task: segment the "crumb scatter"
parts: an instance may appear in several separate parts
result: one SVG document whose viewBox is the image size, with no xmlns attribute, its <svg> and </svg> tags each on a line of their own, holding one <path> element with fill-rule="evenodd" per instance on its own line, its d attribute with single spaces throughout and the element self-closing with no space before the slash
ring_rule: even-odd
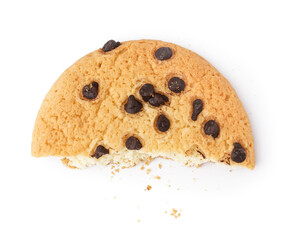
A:
<svg viewBox="0 0 304 240">
<path fill-rule="evenodd" d="M 174 208 L 172 208 L 172 211 L 170 215 L 176 218 L 180 217 L 181 215 L 181 210 L 182 209 L 178 210 Z"/>
</svg>

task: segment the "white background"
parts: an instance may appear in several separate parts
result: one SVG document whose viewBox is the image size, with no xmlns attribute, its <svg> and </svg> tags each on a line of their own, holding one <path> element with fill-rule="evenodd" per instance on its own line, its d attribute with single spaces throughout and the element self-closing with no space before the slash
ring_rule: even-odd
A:
<svg viewBox="0 0 304 240">
<path fill-rule="evenodd" d="M 303 108 L 304 26 L 303 1 L 193 1 L 189 0 L 179 1 L 125 1 L 121 0 L 95 1 L 0 1 L 0 79 L 1 83 L 0 98 L 0 139 L 1 143 L 0 190 L 0 239 L 205 239 L 303 239 L 304 206 Z M 49 158 L 37 159 L 30 156 L 31 135 L 37 112 L 46 93 L 62 72 L 80 57 L 102 46 L 109 39 L 123 41 L 143 38 L 169 41 L 193 50 L 208 60 L 228 79 L 240 97 L 250 118 L 255 139 L 256 157 L 256 169 L 252 171 L 245 169 L 233 169 L 207 164 L 200 169 L 183 167 L 171 161 L 157 160 L 149 167 L 153 171 L 148 175 L 138 167 L 122 170 L 111 179 L 111 167 L 98 167 L 81 170 L 66 169 L 58 159 Z M 170 215 L 173 207 L 182 213 L 177 219 Z M 153 188 L 149 191 L 143 191 L 149 183 Z M 161 161 L 163 168 L 157 169 Z"/>
</svg>

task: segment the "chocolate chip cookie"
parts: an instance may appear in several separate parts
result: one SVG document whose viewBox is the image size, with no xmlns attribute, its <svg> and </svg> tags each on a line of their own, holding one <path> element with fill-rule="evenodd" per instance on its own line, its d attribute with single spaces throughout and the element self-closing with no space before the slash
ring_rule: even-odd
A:
<svg viewBox="0 0 304 240">
<path fill-rule="evenodd" d="M 198 166 L 209 161 L 223 164 L 244 166 L 253 170 L 255 163 L 255 159 L 253 137 L 248 117 L 241 103 L 234 90 L 226 79 L 210 64 L 203 58 L 191 51 L 171 43 L 152 40 L 142 40 L 122 42 L 109 40 L 97 50 L 83 57 L 66 70 L 55 83 L 43 101 L 37 117 L 33 133 L 32 146 L 32 155 L 37 157 L 46 156 L 59 156 L 64 157 L 64 164 L 79 168 L 96 164 L 107 164 L 111 162 L 116 162 L 128 166 L 133 166 L 143 160 L 161 156 L 175 160 L 189 166 Z"/>
</svg>

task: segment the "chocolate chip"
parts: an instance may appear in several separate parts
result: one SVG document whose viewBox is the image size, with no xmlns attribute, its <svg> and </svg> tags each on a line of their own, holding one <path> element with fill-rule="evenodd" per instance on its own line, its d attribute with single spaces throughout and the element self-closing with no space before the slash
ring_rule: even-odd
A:
<svg viewBox="0 0 304 240">
<path fill-rule="evenodd" d="M 191 118 L 194 121 L 198 120 L 197 119 L 197 117 L 201 112 L 203 108 L 203 103 L 201 99 L 197 99 L 193 101 L 193 112 Z"/>
<path fill-rule="evenodd" d="M 204 131 L 206 135 L 210 135 L 214 138 L 216 138 L 219 134 L 220 129 L 219 128 L 218 124 L 213 120 L 211 120 L 207 122 L 206 123 L 204 126 Z"/>
<path fill-rule="evenodd" d="M 133 95 L 130 95 L 127 102 L 124 106 L 124 108 L 127 113 L 134 114 L 140 112 L 143 106 L 141 102 L 136 99 Z"/>
<path fill-rule="evenodd" d="M 102 49 L 104 52 L 107 52 L 112 50 L 118 47 L 119 45 L 120 47 L 120 42 L 117 42 L 113 40 L 109 40 L 109 41 L 105 43 Z"/>
<path fill-rule="evenodd" d="M 234 144 L 234 148 L 242 148 L 241 144 L 237 142 L 235 143 Z"/>
<path fill-rule="evenodd" d="M 109 150 L 102 146 L 103 145 L 98 145 L 95 151 L 94 155 L 91 156 L 96 158 L 97 158 L 97 159 L 106 154 L 109 154 Z"/>
<path fill-rule="evenodd" d="M 149 101 L 149 99 L 153 96 L 154 92 L 154 86 L 151 84 L 147 84 L 143 85 L 140 89 L 139 92 L 145 102 Z"/>
<path fill-rule="evenodd" d="M 159 60 L 164 61 L 162 60 L 166 60 L 172 57 L 173 53 L 171 49 L 168 47 L 162 47 L 158 49 L 155 53 L 155 57 Z"/>
<path fill-rule="evenodd" d="M 169 99 L 164 95 L 157 93 L 155 93 L 154 96 L 149 99 L 149 103 L 153 106 L 158 107 L 165 104 L 165 103 L 169 101 Z"/>
<path fill-rule="evenodd" d="M 168 88 L 173 92 L 178 93 L 182 92 L 185 88 L 185 82 L 181 79 L 177 77 L 174 77 L 170 79 L 168 83 Z"/>
<path fill-rule="evenodd" d="M 246 158 L 246 150 L 241 146 L 242 145 L 238 143 L 234 143 L 234 148 L 231 154 L 231 159 L 235 162 L 239 163 L 243 162 Z"/>
<path fill-rule="evenodd" d="M 197 150 L 198 153 L 205 159 L 206 158 L 204 154 L 201 152 Z"/>
<path fill-rule="evenodd" d="M 91 100 L 91 99 L 95 99 L 97 97 L 98 93 L 98 83 L 94 81 L 90 84 L 84 86 L 82 90 L 83 97 L 84 97 Z"/>
<path fill-rule="evenodd" d="M 135 137 L 132 136 L 128 138 L 125 144 L 127 149 L 132 150 L 138 150 L 142 148 L 142 145 L 139 140 Z"/>
<path fill-rule="evenodd" d="M 167 117 L 163 115 L 159 115 L 159 117 L 157 119 L 156 125 L 159 131 L 164 132 L 166 132 L 170 127 L 170 122 Z"/>
</svg>

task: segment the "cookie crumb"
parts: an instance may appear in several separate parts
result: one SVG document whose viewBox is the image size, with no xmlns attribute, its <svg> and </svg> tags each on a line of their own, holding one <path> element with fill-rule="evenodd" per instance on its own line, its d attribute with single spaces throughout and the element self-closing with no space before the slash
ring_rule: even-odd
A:
<svg viewBox="0 0 304 240">
<path fill-rule="evenodd" d="M 160 164 L 158 164 L 159 169 L 163 168 L 162 167 L 162 165 Z"/>
<path fill-rule="evenodd" d="M 139 224 L 140 220 L 140 219 L 138 219 L 137 221 Z"/>
<path fill-rule="evenodd" d="M 152 187 L 149 185 L 147 185 L 147 190 L 150 191 Z"/>
<path fill-rule="evenodd" d="M 139 169 L 144 170 L 146 168 L 143 166 Z"/>
<path fill-rule="evenodd" d="M 146 174 L 150 174 L 151 170 L 152 169 L 147 169 L 146 172 Z"/>
<path fill-rule="evenodd" d="M 177 210 L 173 208 L 172 207 L 172 211 L 170 215 L 175 217 L 176 218 L 180 217 L 181 215 L 181 211 L 180 209 L 178 213 L 178 210 Z"/>
<path fill-rule="evenodd" d="M 68 158 L 64 158 L 62 159 L 61 160 L 63 165 L 64 165 L 69 168 L 73 169 L 77 169 L 77 167 L 69 165 L 70 160 Z"/>
<path fill-rule="evenodd" d="M 194 181 L 198 180 L 196 179 L 198 178 L 193 178 Z"/>
<path fill-rule="evenodd" d="M 115 170 L 118 174 L 119 170 L 119 169 L 115 169 Z"/>
<path fill-rule="evenodd" d="M 150 157 L 145 160 L 145 165 L 149 165 L 153 159 Z"/>
<path fill-rule="evenodd" d="M 170 183 L 169 185 L 168 183 L 168 187 L 171 187 Z"/>
<path fill-rule="evenodd" d="M 178 192 L 180 189 L 181 188 L 177 188 Z"/>
<path fill-rule="evenodd" d="M 232 172 L 232 169 L 230 169 L 229 172 Z"/>
<path fill-rule="evenodd" d="M 156 176 L 155 178 L 159 180 L 160 180 L 160 176 Z"/>
<path fill-rule="evenodd" d="M 115 175 L 116 174 L 112 171 L 111 170 L 111 174 Z"/>
</svg>

